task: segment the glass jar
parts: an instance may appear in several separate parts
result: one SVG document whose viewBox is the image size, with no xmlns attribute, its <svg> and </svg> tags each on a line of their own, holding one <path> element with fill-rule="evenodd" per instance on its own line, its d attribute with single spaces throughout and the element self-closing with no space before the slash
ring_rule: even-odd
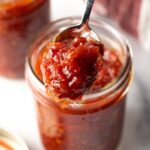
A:
<svg viewBox="0 0 150 150">
<path fill-rule="evenodd" d="M 3 0 L 5 1 L 0 1 L 0 62 L 1 60 L 0 67 L 0 76 L 11 78 L 22 78 L 24 75 L 24 69 L 25 57 L 31 43 L 36 34 L 38 33 L 40 29 L 48 23 L 49 19 L 49 0 Z"/>
<path fill-rule="evenodd" d="M 102 43 L 106 46 L 114 48 L 118 52 L 123 64 L 123 70 L 120 76 L 108 87 L 83 95 L 81 101 L 84 103 L 74 102 L 70 102 L 69 104 L 65 105 L 60 102 L 55 102 L 53 96 L 47 96 L 45 88 L 43 83 L 40 79 L 35 72 L 35 63 L 38 56 L 41 50 L 45 45 L 48 42 L 52 41 L 55 36 L 61 31 L 68 27 L 79 23 L 80 18 L 67 18 L 53 22 L 47 26 L 41 34 L 37 38 L 32 46 L 27 58 L 26 67 L 26 78 L 32 90 L 36 104 L 36 108 L 39 128 L 42 141 L 46 149 L 47 150 L 115 150 L 120 140 L 121 136 L 125 110 L 125 104 L 127 96 L 127 93 L 131 84 L 133 74 L 132 69 L 132 64 L 131 49 L 126 40 L 118 31 L 109 25 L 101 19 L 97 21 L 93 20 L 90 21 L 90 26 L 101 38 Z"/>
<path fill-rule="evenodd" d="M 130 0 L 127 2 L 123 0 L 112 0 L 114 1 L 108 0 L 95 0 L 94 10 L 95 14 L 96 15 L 98 16 L 102 15 L 110 18 L 116 22 L 117 22 L 119 26 L 130 34 L 138 39 L 139 35 L 140 28 L 139 23 L 143 19 L 140 19 L 140 14 L 141 8 L 140 10 L 141 4 L 143 2 L 140 2 L 136 0 L 130 1 L 132 0 Z M 128 11 L 133 10 L 130 12 Z M 145 12 L 144 16 L 146 14 Z"/>
</svg>

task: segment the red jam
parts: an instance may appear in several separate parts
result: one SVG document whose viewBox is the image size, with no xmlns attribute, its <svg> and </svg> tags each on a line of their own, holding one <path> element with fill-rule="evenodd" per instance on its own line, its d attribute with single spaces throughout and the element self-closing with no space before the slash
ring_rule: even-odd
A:
<svg viewBox="0 0 150 150">
<path fill-rule="evenodd" d="M 11 78 L 22 78 L 24 75 L 24 66 L 26 54 L 33 39 L 36 35 L 41 29 L 44 26 L 48 23 L 49 19 L 49 0 L 0 0 L 0 62 L 1 60 L 0 67 L 0 76 Z"/>
<path fill-rule="evenodd" d="M 103 50 L 103 46 L 92 41 L 87 41 L 86 38 L 75 38 L 74 40 L 70 39 L 59 43 L 53 43 L 47 44 L 43 51 L 45 51 L 44 52 L 41 64 L 41 71 L 43 76 L 44 82 L 47 88 L 48 93 L 55 93 L 56 96 L 60 98 L 69 98 L 74 99 L 83 94 L 95 79 L 95 75 L 97 71 L 97 68 L 101 66 L 102 64 L 102 56 L 101 54 Z"/>
</svg>

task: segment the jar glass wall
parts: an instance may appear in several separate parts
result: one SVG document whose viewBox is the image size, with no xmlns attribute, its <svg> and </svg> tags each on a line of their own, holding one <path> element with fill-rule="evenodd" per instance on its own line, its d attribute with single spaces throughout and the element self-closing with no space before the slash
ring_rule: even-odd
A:
<svg viewBox="0 0 150 150">
<path fill-rule="evenodd" d="M 0 1 L 0 61 L 1 59 L 0 68 L 0 76 L 11 78 L 22 78 L 24 75 L 24 69 L 25 57 L 30 45 L 34 38 L 41 28 L 47 24 L 49 20 L 49 0 L 9 0 L 7 1 Z"/>
<path fill-rule="evenodd" d="M 35 100 L 37 113 L 38 123 L 42 141 L 44 145 L 47 150 L 82 150 L 86 149 L 93 150 L 115 150 L 120 140 L 121 136 L 124 117 L 126 97 L 131 83 L 133 74 L 132 71 L 132 64 L 131 49 L 124 37 L 115 29 L 109 25 L 104 21 L 102 19 L 97 21 L 93 20 L 90 21 L 90 25 L 93 30 L 100 36 L 102 43 L 109 48 L 113 48 L 119 55 L 120 59 L 123 64 L 123 69 L 121 75 L 108 87 L 91 92 L 83 95 L 81 99 L 82 103 L 73 101 L 71 101 L 65 105 L 61 102 L 56 102 L 52 96 L 47 96 L 44 85 L 36 73 L 35 69 L 35 63 L 40 52 L 42 48 L 48 42 L 52 41 L 56 34 L 68 27 L 78 23 L 80 19 L 78 18 L 65 18 L 52 23 L 47 26 L 34 42 L 27 58 L 26 67 L 26 78 L 32 90 Z"/>
</svg>

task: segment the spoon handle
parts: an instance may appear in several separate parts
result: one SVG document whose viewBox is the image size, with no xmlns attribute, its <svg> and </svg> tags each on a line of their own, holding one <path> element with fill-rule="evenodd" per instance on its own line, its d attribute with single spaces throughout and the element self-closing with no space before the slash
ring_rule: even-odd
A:
<svg viewBox="0 0 150 150">
<path fill-rule="evenodd" d="M 86 0 L 86 7 L 85 12 L 82 18 L 81 25 L 82 26 L 85 24 L 87 24 L 90 16 L 93 5 L 95 0 Z"/>
</svg>

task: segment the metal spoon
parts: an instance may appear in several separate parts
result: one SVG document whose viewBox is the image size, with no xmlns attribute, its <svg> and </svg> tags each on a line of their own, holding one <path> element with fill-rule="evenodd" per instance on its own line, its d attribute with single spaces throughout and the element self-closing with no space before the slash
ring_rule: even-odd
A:
<svg viewBox="0 0 150 150">
<path fill-rule="evenodd" d="M 79 37 L 86 37 L 87 40 L 90 40 L 91 39 L 95 41 L 100 41 L 99 38 L 96 33 L 92 30 L 91 29 L 89 26 L 89 24 L 88 24 L 91 11 L 95 0 L 87 0 L 86 3 L 86 7 L 85 12 L 83 16 L 80 24 L 78 25 L 73 26 L 66 29 L 60 33 L 54 38 L 54 42 L 58 42 L 63 41 L 66 39 L 70 38 L 74 38 L 78 36 Z"/>
</svg>

